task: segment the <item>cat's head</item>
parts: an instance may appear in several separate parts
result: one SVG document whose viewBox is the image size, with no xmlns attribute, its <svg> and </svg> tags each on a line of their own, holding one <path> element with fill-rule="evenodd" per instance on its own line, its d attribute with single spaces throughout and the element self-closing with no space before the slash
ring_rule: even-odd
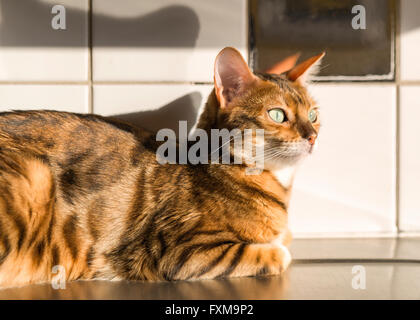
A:
<svg viewBox="0 0 420 320">
<path fill-rule="evenodd" d="M 312 152 L 315 145 L 320 127 L 320 117 L 317 105 L 308 93 L 306 86 L 309 75 L 313 73 L 324 54 L 317 55 L 294 67 L 298 56 L 292 56 L 278 63 L 264 73 L 253 73 L 248 67 L 241 55 L 236 49 L 228 47 L 222 50 L 216 58 L 214 74 L 215 94 L 217 101 L 216 122 L 218 128 L 237 129 L 264 129 L 264 161 L 266 169 L 274 170 L 284 165 L 292 164 Z"/>
</svg>

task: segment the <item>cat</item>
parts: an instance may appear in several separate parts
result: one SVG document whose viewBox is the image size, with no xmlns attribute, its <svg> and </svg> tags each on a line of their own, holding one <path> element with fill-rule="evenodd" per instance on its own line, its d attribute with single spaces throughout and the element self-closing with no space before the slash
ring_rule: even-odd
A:
<svg viewBox="0 0 420 320">
<path fill-rule="evenodd" d="M 307 92 L 306 83 L 309 75 L 319 63 L 324 54 L 313 57 L 294 67 L 297 56 L 291 56 L 263 73 L 253 73 L 237 50 L 228 46 L 220 52 L 215 61 L 214 88 L 198 121 L 197 128 L 207 131 L 214 129 L 265 129 L 265 169 L 259 174 L 246 174 L 247 164 L 158 164 L 156 134 L 117 120 L 89 114 L 76 114 L 52 111 L 15 111 L 0 113 L 0 288 L 53 281 L 53 266 L 62 266 L 67 281 L 81 279 L 124 280 L 185 280 L 281 274 L 292 261 L 287 246 L 291 239 L 287 224 L 287 213 L 295 165 L 313 150 L 320 126 L 317 105 Z M 287 177 L 276 178 L 275 171 L 290 172 Z"/>
</svg>

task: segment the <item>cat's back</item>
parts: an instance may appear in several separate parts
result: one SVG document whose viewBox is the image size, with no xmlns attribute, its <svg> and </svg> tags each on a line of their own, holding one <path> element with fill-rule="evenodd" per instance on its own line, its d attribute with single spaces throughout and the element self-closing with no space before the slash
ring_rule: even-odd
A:
<svg viewBox="0 0 420 320">
<path fill-rule="evenodd" d="M 106 196 L 114 188 L 123 187 L 125 181 L 135 179 L 148 163 L 154 162 L 155 158 L 153 134 L 117 120 L 94 115 L 78 114 L 50 111 L 19 111 L 0 114 L 0 165 L 0 169 L 5 167 L 4 163 L 15 163 L 28 160 L 38 160 L 48 167 L 52 174 L 60 198 L 66 205 L 77 206 L 85 196 L 101 195 Z"/>
<path fill-rule="evenodd" d="M 52 111 L 14 111 L 0 113 L 0 146 L 4 149 L 11 149 L 15 151 L 21 151 L 28 155 L 39 157 L 52 164 L 63 165 L 77 162 L 81 165 L 84 160 L 96 161 L 98 165 L 114 167 L 122 162 L 131 163 L 137 163 L 141 157 L 151 156 L 154 152 L 154 143 L 153 134 L 147 131 L 118 120 L 90 114 L 80 114 Z"/>
<path fill-rule="evenodd" d="M 82 114 L 54 111 L 39 110 L 41 111 L 18 111 L 4 112 L 0 113 L 0 129 L 3 144 L 7 136 L 15 141 L 24 142 L 29 141 L 33 144 L 44 144 L 48 147 L 53 147 L 55 143 L 67 143 L 71 142 L 73 146 L 94 146 L 101 142 L 107 142 L 109 147 L 114 142 L 127 142 L 130 140 L 140 142 L 145 142 L 152 134 L 146 131 L 119 120 L 90 114 Z"/>
</svg>

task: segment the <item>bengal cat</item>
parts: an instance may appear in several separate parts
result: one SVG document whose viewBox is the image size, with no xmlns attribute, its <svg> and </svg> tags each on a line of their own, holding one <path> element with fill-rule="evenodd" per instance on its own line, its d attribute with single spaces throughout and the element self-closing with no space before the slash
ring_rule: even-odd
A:
<svg viewBox="0 0 420 320">
<path fill-rule="evenodd" d="M 290 57 L 263 74 L 252 73 L 238 51 L 232 48 L 224 48 L 216 58 L 214 88 L 196 127 L 206 130 L 228 128 L 257 128 L 266 130 L 264 143 L 266 169 L 259 175 L 246 174 L 247 164 L 158 164 L 156 154 L 157 143 L 155 134 L 116 120 L 98 116 L 49 111 L 16 111 L 0 113 L 0 288 L 51 281 L 53 266 L 63 266 L 68 281 L 78 279 L 179 280 L 280 274 L 288 267 L 291 257 L 287 247 L 291 237 L 287 228 L 287 213 L 294 168 L 301 158 L 311 153 L 320 126 L 317 106 L 304 87 L 307 76 L 324 54 L 316 56 L 294 67 L 297 57 Z M 276 177 L 275 171 L 290 173 L 287 177 L 281 174 Z"/>
</svg>

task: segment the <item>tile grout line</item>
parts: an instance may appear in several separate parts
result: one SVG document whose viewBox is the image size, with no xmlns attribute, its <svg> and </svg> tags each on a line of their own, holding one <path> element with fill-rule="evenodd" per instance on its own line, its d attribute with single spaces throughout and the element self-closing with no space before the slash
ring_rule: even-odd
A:
<svg viewBox="0 0 420 320">
<path fill-rule="evenodd" d="M 93 52 L 92 43 L 92 37 L 93 33 L 92 28 L 93 25 L 92 20 L 93 16 L 92 7 L 92 1 L 94 0 L 89 0 L 88 3 L 88 113 L 93 113 L 94 109 L 93 102 L 93 57 L 92 50 Z"/>
<path fill-rule="evenodd" d="M 88 85 L 89 81 L 87 80 L 85 81 L 0 81 L 0 85 Z"/>
<path fill-rule="evenodd" d="M 105 85 L 163 85 L 213 85 L 213 82 L 178 81 L 107 81 L 103 81 L 99 80 L 95 81 L 93 79 L 89 79 L 85 81 L 71 81 L 73 80 L 65 81 L 31 81 L 21 81 L 23 80 L 15 81 L 0 81 L 0 85 L 89 85 L 90 83 L 94 84 Z M 90 78 L 91 69 L 88 65 L 88 78 Z"/>
<path fill-rule="evenodd" d="M 394 13 L 395 15 L 394 21 L 395 25 L 395 67 L 395 78 L 396 92 L 395 129 L 395 174 L 395 220 L 397 235 L 401 234 L 400 219 L 400 96 L 401 74 L 400 76 L 401 68 L 401 55 L 400 39 L 401 31 L 400 27 L 401 23 L 401 4 L 400 0 L 396 0 Z"/>
<path fill-rule="evenodd" d="M 65 81 L 31 81 L 33 80 L 25 81 L 21 80 L 17 81 L 0 81 L 0 85 L 88 85 L 89 83 L 103 85 L 154 85 L 152 84 L 161 85 L 213 85 L 213 82 L 209 81 L 148 81 L 144 80 L 134 81 L 119 81 L 99 80 L 95 81 L 93 80 L 79 81 L 71 81 L 73 80 Z M 339 82 L 331 81 L 318 81 L 312 83 L 314 84 L 327 85 L 357 86 L 358 85 L 371 86 L 369 85 L 378 86 L 392 86 L 396 85 L 397 81 L 337 81 Z M 399 80 L 398 84 L 406 86 L 420 86 L 420 80 Z"/>
<path fill-rule="evenodd" d="M 400 139 L 400 86 L 398 83 L 396 86 L 396 117 L 395 122 L 396 126 L 395 145 L 395 167 L 396 165 L 395 174 L 395 221 L 397 234 L 401 234 L 400 219 L 400 143 L 399 145 Z"/>
</svg>

